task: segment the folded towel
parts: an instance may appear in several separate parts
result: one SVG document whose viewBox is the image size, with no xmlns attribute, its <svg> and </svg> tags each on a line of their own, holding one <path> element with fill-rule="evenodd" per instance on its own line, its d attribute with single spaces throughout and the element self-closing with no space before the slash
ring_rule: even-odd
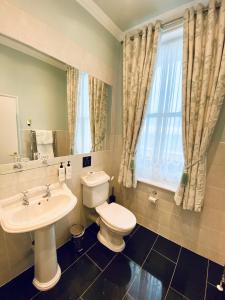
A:
<svg viewBox="0 0 225 300">
<path fill-rule="evenodd" d="M 37 144 L 37 150 L 39 154 L 39 158 L 42 159 L 46 158 L 44 159 L 54 158 L 53 145 L 51 144 Z"/>
<path fill-rule="evenodd" d="M 36 130 L 36 139 L 37 145 L 50 144 L 54 143 L 53 142 L 53 135 L 51 130 Z"/>
</svg>

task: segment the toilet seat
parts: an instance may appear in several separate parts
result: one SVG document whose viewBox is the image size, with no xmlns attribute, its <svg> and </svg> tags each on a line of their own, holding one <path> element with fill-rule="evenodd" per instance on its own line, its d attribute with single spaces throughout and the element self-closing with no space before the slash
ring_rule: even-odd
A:
<svg viewBox="0 0 225 300">
<path fill-rule="evenodd" d="M 118 204 L 114 203 L 108 204 L 109 203 L 105 203 L 95 208 L 97 212 L 105 223 L 119 231 L 123 232 L 130 230 L 134 228 L 136 224 L 136 218 L 133 213 L 124 207 Z"/>
</svg>

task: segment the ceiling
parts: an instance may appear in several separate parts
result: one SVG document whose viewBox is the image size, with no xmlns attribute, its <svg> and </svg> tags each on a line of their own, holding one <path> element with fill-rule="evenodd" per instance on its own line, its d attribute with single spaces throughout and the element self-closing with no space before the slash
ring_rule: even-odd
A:
<svg viewBox="0 0 225 300">
<path fill-rule="evenodd" d="M 93 0 L 99 7 L 123 32 L 135 26 L 167 11 L 190 2 L 194 0 Z"/>
</svg>

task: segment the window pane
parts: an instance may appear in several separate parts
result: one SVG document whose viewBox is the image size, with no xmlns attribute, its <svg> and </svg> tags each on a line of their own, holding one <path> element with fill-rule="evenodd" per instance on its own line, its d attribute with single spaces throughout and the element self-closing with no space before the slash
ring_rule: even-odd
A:
<svg viewBox="0 0 225 300">
<path fill-rule="evenodd" d="M 88 74 L 83 72 L 80 72 L 79 81 L 78 93 L 77 106 L 76 126 L 75 143 L 75 149 L 76 153 L 87 153 L 91 151 L 91 132 L 90 127 L 89 106 L 89 101 L 88 80 Z"/>
<path fill-rule="evenodd" d="M 172 31 L 162 32 L 160 40 L 151 90 L 148 101 L 147 107 L 137 148 L 136 161 L 136 175 L 138 180 L 144 181 L 170 189 L 175 190 L 178 186 L 183 169 L 182 131 L 182 115 L 181 111 L 182 107 L 182 57 L 183 37 L 182 26 Z"/>
</svg>

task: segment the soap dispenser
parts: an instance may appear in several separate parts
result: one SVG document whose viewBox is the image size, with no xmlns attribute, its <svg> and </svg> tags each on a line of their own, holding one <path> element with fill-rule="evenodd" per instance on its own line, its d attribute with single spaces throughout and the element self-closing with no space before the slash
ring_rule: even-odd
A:
<svg viewBox="0 0 225 300">
<path fill-rule="evenodd" d="M 72 178 L 72 169 L 70 161 L 68 161 L 66 167 L 66 179 L 68 180 Z"/>
<path fill-rule="evenodd" d="M 66 181 L 65 180 L 65 169 L 62 162 L 61 161 L 60 166 L 58 170 L 59 183 L 60 182 Z"/>
</svg>

